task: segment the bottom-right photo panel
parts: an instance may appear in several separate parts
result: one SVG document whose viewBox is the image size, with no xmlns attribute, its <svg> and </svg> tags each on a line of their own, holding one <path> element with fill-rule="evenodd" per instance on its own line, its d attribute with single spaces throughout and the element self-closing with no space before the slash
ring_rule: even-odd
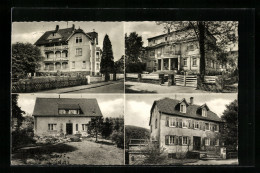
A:
<svg viewBox="0 0 260 173">
<path fill-rule="evenodd" d="M 238 156 L 238 106 L 237 93 L 221 94 L 197 94 L 192 93 L 188 94 L 168 94 L 162 95 L 158 94 L 154 95 L 138 94 L 125 95 L 125 164 L 128 165 L 238 165 L 239 161 Z"/>
</svg>

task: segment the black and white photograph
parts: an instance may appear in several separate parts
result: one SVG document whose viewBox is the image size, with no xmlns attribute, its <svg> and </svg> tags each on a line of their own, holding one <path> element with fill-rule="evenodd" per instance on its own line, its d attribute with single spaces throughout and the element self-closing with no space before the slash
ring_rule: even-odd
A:
<svg viewBox="0 0 260 173">
<path fill-rule="evenodd" d="M 11 165 L 76 165 L 124 165 L 124 99 L 123 95 L 92 95 L 70 94 L 63 95 L 53 94 L 12 94 L 12 104 L 11 133 L 12 137 L 11 142 Z"/>
<path fill-rule="evenodd" d="M 142 22 L 125 22 L 125 34 L 126 78 L 125 89 L 126 93 L 196 93 L 211 92 L 232 93 L 237 92 L 238 84 L 238 21 L 168 21 L 160 22 L 144 21 Z"/>
<path fill-rule="evenodd" d="M 238 165 L 238 107 L 237 94 L 179 94 L 163 95 L 159 94 L 149 95 L 134 95 L 126 95 L 125 128 L 125 156 L 126 164 L 133 165 Z"/>
<path fill-rule="evenodd" d="M 77 22 L 66 21 L 62 22 L 12 22 L 12 93 L 34 93 L 36 92 L 53 93 L 124 93 L 124 30 L 124 26 L 122 22 Z"/>
</svg>

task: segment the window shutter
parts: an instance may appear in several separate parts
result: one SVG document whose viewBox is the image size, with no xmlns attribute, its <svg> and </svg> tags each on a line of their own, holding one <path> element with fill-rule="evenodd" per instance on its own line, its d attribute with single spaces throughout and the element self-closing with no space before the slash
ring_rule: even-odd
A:
<svg viewBox="0 0 260 173">
<path fill-rule="evenodd" d="M 166 117 L 166 127 L 169 127 L 169 117 Z"/>
<path fill-rule="evenodd" d="M 179 136 L 176 136 L 176 141 L 175 145 L 179 145 Z"/>
<path fill-rule="evenodd" d="M 166 135 L 165 138 L 165 145 L 169 145 L 169 135 Z"/>
<path fill-rule="evenodd" d="M 188 145 L 192 144 L 191 143 L 191 137 L 189 135 L 188 140 Z"/>
<path fill-rule="evenodd" d="M 179 136 L 179 145 L 182 145 L 182 136 Z"/>
<path fill-rule="evenodd" d="M 180 119 L 176 118 L 176 127 L 179 127 L 179 120 Z"/>
<path fill-rule="evenodd" d="M 178 145 L 178 136 L 174 136 L 174 145 Z"/>
<path fill-rule="evenodd" d="M 192 127 L 190 128 L 194 129 L 194 120 L 192 120 Z"/>
<path fill-rule="evenodd" d="M 199 125 L 200 126 L 200 130 L 202 130 L 202 122 L 200 122 Z"/>
</svg>

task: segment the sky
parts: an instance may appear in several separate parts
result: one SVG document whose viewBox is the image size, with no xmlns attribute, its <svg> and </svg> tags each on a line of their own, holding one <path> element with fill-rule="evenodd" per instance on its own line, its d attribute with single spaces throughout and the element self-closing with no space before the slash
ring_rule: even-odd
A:
<svg viewBox="0 0 260 173">
<path fill-rule="evenodd" d="M 102 113 L 104 117 L 117 117 L 121 116 L 121 118 L 124 114 L 124 95 L 120 94 L 106 94 L 108 95 L 102 94 L 103 95 L 95 94 L 68 94 L 62 94 L 61 93 L 60 98 L 96 98 L 100 107 Z M 57 98 L 60 96 L 57 94 L 20 94 L 18 100 L 18 106 L 24 111 L 30 115 L 32 115 L 35 103 L 36 97 L 49 98 Z"/>
<path fill-rule="evenodd" d="M 132 125 L 147 128 L 149 128 L 149 124 L 150 112 L 152 105 L 155 100 L 158 100 L 167 97 L 174 99 L 175 99 L 175 95 L 174 94 L 164 95 L 159 94 L 153 95 L 148 95 L 144 94 L 140 95 L 130 94 L 132 95 L 126 95 L 125 121 L 126 126 L 127 125 Z M 201 94 L 197 94 L 193 93 L 192 95 L 190 94 L 176 94 L 176 99 L 179 100 L 185 98 L 189 103 L 190 97 L 194 97 L 194 104 L 201 105 L 206 103 L 210 110 L 214 112 L 220 117 L 224 111 L 226 107 L 224 106 L 226 105 L 237 99 L 237 94 L 233 93 L 223 94 L 215 94 L 211 93 Z"/>
<path fill-rule="evenodd" d="M 112 47 L 115 61 L 121 58 L 122 55 L 124 55 L 124 26 L 123 22 L 80 22 L 65 21 L 61 22 L 13 22 L 12 25 L 12 43 L 21 42 L 28 42 L 34 44 L 40 37 L 44 32 L 52 30 L 55 30 L 56 25 L 59 25 L 60 30 L 61 29 L 69 27 L 69 28 L 72 27 L 72 24 L 75 24 L 75 28 L 78 29 L 79 27 L 85 31 L 86 32 L 92 32 L 94 28 L 96 30 L 94 31 L 98 33 L 98 46 L 102 48 L 103 46 L 103 40 L 105 35 L 108 34 L 109 37 L 112 44 Z"/>
</svg>

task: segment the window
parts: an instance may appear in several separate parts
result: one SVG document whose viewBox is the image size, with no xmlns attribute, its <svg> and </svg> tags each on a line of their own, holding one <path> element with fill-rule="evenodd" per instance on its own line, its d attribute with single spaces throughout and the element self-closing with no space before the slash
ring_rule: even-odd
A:
<svg viewBox="0 0 260 173">
<path fill-rule="evenodd" d="M 153 40 L 153 44 L 157 43 L 156 42 L 156 40 Z"/>
<path fill-rule="evenodd" d="M 185 57 L 183 60 L 183 64 L 186 68 L 187 64 L 187 59 Z"/>
<path fill-rule="evenodd" d="M 86 61 L 83 61 L 82 68 L 82 69 L 86 69 Z"/>
<path fill-rule="evenodd" d="M 53 131 L 56 130 L 56 124 L 48 124 L 48 129 L 49 131 Z"/>
<path fill-rule="evenodd" d="M 197 66 L 197 58 L 193 58 L 192 63 L 193 66 Z"/>
<path fill-rule="evenodd" d="M 96 70 L 99 70 L 99 63 L 97 63 L 96 66 Z"/>
<path fill-rule="evenodd" d="M 205 145 L 208 146 L 210 145 L 210 139 L 209 138 L 205 138 Z"/>
<path fill-rule="evenodd" d="M 169 136 L 169 144 L 174 144 L 174 137 L 176 136 Z"/>
<path fill-rule="evenodd" d="M 131 161 L 135 161 L 135 159 L 133 155 L 131 158 Z"/>
<path fill-rule="evenodd" d="M 169 127 L 175 127 L 176 125 L 176 119 L 174 118 L 170 118 L 169 121 Z"/>
<path fill-rule="evenodd" d="M 205 123 L 205 129 L 208 130 L 209 130 L 209 123 Z"/>
<path fill-rule="evenodd" d="M 82 129 L 83 131 L 87 131 L 88 127 L 88 125 L 86 124 L 82 124 Z"/>
<path fill-rule="evenodd" d="M 165 41 L 167 41 L 167 37 L 165 37 Z"/>
<path fill-rule="evenodd" d="M 188 145 L 188 137 L 187 136 L 183 136 L 182 144 L 184 145 Z"/>
<path fill-rule="evenodd" d="M 165 144 L 167 145 L 171 145 L 176 144 L 177 146 L 176 141 L 177 136 L 170 135 L 166 135 L 165 138 Z"/>
<path fill-rule="evenodd" d="M 195 129 L 199 129 L 199 122 L 197 120 L 195 123 Z"/>
<path fill-rule="evenodd" d="M 150 51 L 150 56 L 155 56 L 155 51 L 153 50 Z"/>
<path fill-rule="evenodd" d="M 58 113 L 59 111 L 59 114 L 79 114 L 82 112 L 78 109 L 71 110 L 67 109 L 59 109 Z"/>
<path fill-rule="evenodd" d="M 188 48 L 188 50 L 194 50 L 194 45 L 189 45 Z"/>
<path fill-rule="evenodd" d="M 78 131 L 78 124 L 76 124 L 76 131 Z"/>
<path fill-rule="evenodd" d="M 82 56 L 82 48 L 77 48 L 76 51 L 76 56 Z"/>
<path fill-rule="evenodd" d="M 157 118 L 155 121 L 155 130 L 157 127 Z"/>
<path fill-rule="evenodd" d="M 80 36 L 81 37 L 76 37 L 76 43 L 81 43 L 82 41 L 82 37 Z"/>
<path fill-rule="evenodd" d="M 202 111 L 202 115 L 203 117 L 207 117 L 207 112 L 205 108 L 203 108 Z"/>
<path fill-rule="evenodd" d="M 75 61 L 72 61 L 72 69 L 75 69 Z"/>
<path fill-rule="evenodd" d="M 187 120 L 183 120 L 182 125 L 183 123 L 182 128 L 187 128 L 188 126 L 188 121 Z"/>
<path fill-rule="evenodd" d="M 183 102 L 180 106 L 180 112 L 185 113 L 186 113 L 186 106 Z"/>
<path fill-rule="evenodd" d="M 215 145 L 218 146 L 219 146 L 219 139 L 216 139 Z"/>
</svg>

